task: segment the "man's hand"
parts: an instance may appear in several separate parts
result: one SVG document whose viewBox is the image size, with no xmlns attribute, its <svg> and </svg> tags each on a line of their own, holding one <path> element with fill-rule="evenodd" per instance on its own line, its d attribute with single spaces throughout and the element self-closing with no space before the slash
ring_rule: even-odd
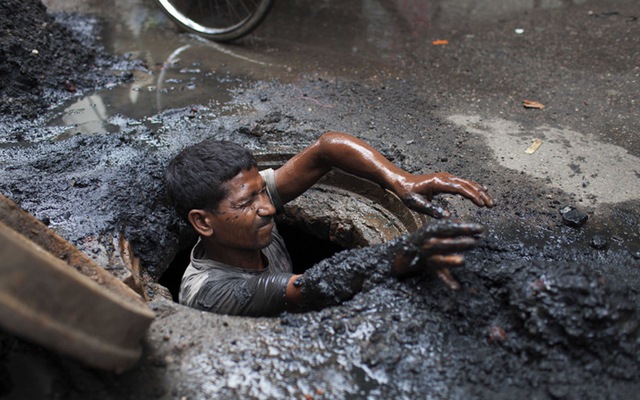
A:
<svg viewBox="0 0 640 400">
<path fill-rule="evenodd" d="M 437 218 L 450 217 L 449 212 L 431 203 L 434 194 L 443 193 L 458 194 L 472 201 L 479 207 L 493 207 L 494 203 L 484 186 L 472 181 L 454 176 L 448 173 L 444 172 L 440 173 L 421 175 L 408 175 L 401 186 L 396 192 L 405 204 L 413 210 Z"/>
<path fill-rule="evenodd" d="M 392 268 L 395 275 L 403 275 L 421 270 L 435 272 L 440 279 L 452 289 L 459 289 L 459 283 L 450 275 L 449 268 L 463 265 L 464 259 L 460 252 L 471 249 L 477 245 L 477 238 L 484 230 L 481 224 L 474 223 L 447 221 L 438 221 L 423 226 L 413 233 L 400 240 L 395 246 L 396 254 Z"/>
</svg>

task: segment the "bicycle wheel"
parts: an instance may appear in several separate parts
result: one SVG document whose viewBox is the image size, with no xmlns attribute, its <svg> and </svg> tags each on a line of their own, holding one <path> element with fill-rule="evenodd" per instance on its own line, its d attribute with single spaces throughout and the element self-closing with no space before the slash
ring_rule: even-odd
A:
<svg viewBox="0 0 640 400">
<path fill-rule="evenodd" d="M 271 9 L 274 0 L 155 0 L 178 25 L 187 30 L 215 41 L 230 41 L 241 37 L 249 33 L 259 25 Z"/>
</svg>

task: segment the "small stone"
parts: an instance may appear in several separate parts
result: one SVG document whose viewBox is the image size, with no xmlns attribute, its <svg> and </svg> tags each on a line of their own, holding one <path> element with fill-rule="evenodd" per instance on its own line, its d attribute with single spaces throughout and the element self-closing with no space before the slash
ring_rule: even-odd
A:
<svg viewBox="0 0 640 400">
<path fill-rule="evenodd" d="M 31 52 L 32 54 L 37 55 L 39 54 L 39 51 L 37 49 L 33 49 Z"/>
<path fill-rule="evenodd" d="M 563 207 L 560 211 L 559 210 L 560 214 L 565 214 L 569 212 L 573 209 L 571 206 L 567 206 Z"/>
<path fill-rule="evenodd" d="M 570 206 L 566 206 L 561 209 L 560 213 L 562 216 L 564 224 L 571 227 L 578 228 L 582 226 L 586 223 L 588 219 L 588 215 L 580 211 L 575 208 Z"/>
<path fill-rule="evenodd" d="M 608 244 L 608 239 L 601 235 L 594 235 L 590 242 L 590 246 L 595 249 L 599 250 L 603 250 L 607 248 Z"/>
</svg>

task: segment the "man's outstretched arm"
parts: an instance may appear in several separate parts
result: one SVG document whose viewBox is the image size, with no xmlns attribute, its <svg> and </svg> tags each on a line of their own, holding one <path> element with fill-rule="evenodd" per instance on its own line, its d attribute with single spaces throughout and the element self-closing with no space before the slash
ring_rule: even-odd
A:
<svg viewBox="0 0 640 400">
<path fill-rule="evenodd" d="M 449 268 L 462 266 L 464 262 L 463 252 L 471 249 L 476 246 L 479 236 L 484 230 L 480 224 L 446 220 L 427 224 L 412 233 L 396 239 L 388 244 L 387 252 L 392 257 L 383 259 L 377 258 L 371 263 L 357 261 L 342 268 L 340 272 L 335 272 L 335 260 L 331 258 L 314 266 L 317 271 L 308 271 L 301 275 L 295 275 L 290 278 L 286 290 L 286 301 L 291 310 L 311 308 L 320 308 L 337 304 L 350 298 L 362 289 L 364 281 L 377 275 L 403 277 L 414 273 L 427 272 L 436 274 L 451 289 L 459 289 L 460 285 L 450 274 Z M 344 259 L 337 263 L 345 263 Z"/>
<path fill-rule="evenodd" d="M 481 207 L 493 207 L 493 201 L 485 187 L 475 182 L 457 177 L 445 172 L 429 174 L 413 175 L 399 168 L 366 143 L 348 134 L 336 132 L 328 132 L 291 159 L 275 172 L 277 190 L 284 203 L 292 200 L 303 193 L 334 167 L 372 181 L 397 194 L 407 206 L 416 211 L 438 218 L 449 216 L 448 212 L 432 204 L 431 200 L 434 195 L 440 193 L 448 193 L 462 195 Z"/>
</svg>

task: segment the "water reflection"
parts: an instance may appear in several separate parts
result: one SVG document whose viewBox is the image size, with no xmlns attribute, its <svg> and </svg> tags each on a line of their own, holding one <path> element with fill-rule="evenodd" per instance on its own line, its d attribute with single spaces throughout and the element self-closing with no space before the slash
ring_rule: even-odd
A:
<svg viewBox="0 0 640 400">
<path fill-rule="evenodd" d="M 211 49 L 218 44 L 195 40 L 193 44 L 181 44 L 172 50 L 164 61 L 155 65 L 148 71 L 134 71 L 134 78 L 132 82 L 120 85 L 77 99 L 61 108 L 50 122 L 51 126 L 69 126 L 67 133 L 57 139 L 62 139 L 74 134 L 88 134 L 118 131 L 118 126 L 109 122 L 112 116 L 122 116 L 128 119 L 142 120 L 165 110 L 193 105 L 203 105 L 217 108 L 219 113 L 223 113 L 232 99 L 230 91 L 236 87 L 241 79 L 228 72 L 224 67 L 232 59 L 236 60 L 240 58 L 228 52 L 216 52 L 216 60 L 211 55 Z M 246 64 L 257 64 L 251 60 L 246 58 L 242 60 Z M 250 70 L 243 69 L 243 76 L 250 76 Z M 261 67 L 271 65 L 262 62 Z"/>
<path fill-rule="evenodd" d="M 226 49 L 234 48 L 236 52 L 245 56 L 264 51 L 266 46 L 270 52 L 281 51 L 284 43 L 316 49 L 340 56 L 350 56 L 355 48 L 359 54 L 368 51 L 367 58 L 393 58 L 387 51 L 400 51 L 407 38 L 423 38 L 434 29 L 445 32 L 454 29 L 474 29 L 467 22 L 489 22 L 509 16 L 515 17 L 531 10 L 565 8 L 586 3 L 586 0 L 369 0 L 356 1 L 328 0 L 320 2 L 313 0 L 277 0 L 273 10 L 257 31 L 235 46 L 224 45 Z M 105 34 L 109 39 L 110 50 L 122 54 L 128 52 L 138 52 L 153 60 L 165 60 L 167 47 L 175 49 L 178 37 L 185 38 L 152 0 L 42 0 L 50 9 L 95 14 L 106 20 L 108 25 Z"/>
<path fill-rule="evenodd" d="M 235 46 L 225 46 L 193 36 L 178 33 L 157 6 L 152 2 L 139 0 L 103 2 L 90 1 L 86 2 L 47 0 L 46 4 L 54 10 L 97 14 L 104 18 L 102 41 L 109 50 L 133 59 L 142 59 L 149 69 L 133 71 L 133 81 L 107 89 L 73 101 L 59 109 L 48 125 L 68 127 L 67 132 L 57 139 L 63 139 L 72 135 L 119 131 L 118 125 L 110 122 L 115 115 L 128 119 L 145 121 L 151 116 L 168 109 L 199 105 L 212 106 L 221 114 L 236 108 L 231 106 L 232 97 L 230 93 L 240 82 L 251 79 L 268 79 L 271 75 L 270 70 L 285 68 L 273 62 L 273 58 L 267 54 L 257 53 L 248 48 Z"/>
<path fill-rule="evenodd" d="M 70 127 L 67 133 L 58 137 L 60 139 L 65 138 L 71 135 L 80 133 L 89 134 L 98 132 L 111 131 L 107 122 L 107 110 L 101 95 L 95 94 L 80 99 L 71 106 L 65 109 L 61 117 L 62 124 Z"/>
</svg>

